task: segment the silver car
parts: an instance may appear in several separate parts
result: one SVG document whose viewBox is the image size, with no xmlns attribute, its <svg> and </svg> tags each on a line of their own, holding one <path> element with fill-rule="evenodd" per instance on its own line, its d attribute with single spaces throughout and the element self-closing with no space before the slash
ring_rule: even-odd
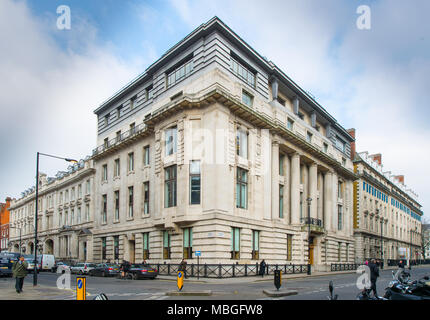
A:
<svg viewBox="0 0 430 320">
<path fill-rule="evenodd" d="M 84 274 L 88 274 L 90 270 L 94 269 L 96 265 L 93 263 L 79 263 L 69 268 L 72 274 L 75 273 L 80 275 Z"/>
</svg>

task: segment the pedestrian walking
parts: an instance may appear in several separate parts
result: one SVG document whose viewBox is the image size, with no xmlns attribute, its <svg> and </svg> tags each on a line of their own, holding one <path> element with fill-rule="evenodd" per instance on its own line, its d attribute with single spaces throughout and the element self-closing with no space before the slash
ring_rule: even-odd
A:
<svg viewBox="0 0 430 320">
<path fill-rule="evenodd" d="M 126 277 L 127 277 L 130 266 L 129 262 L 125 260 L 124 259 L 120 267 L 121 271 L 121 277 L 122 279 L 126 279 Z"/>
<path fill-rule="evenodd" d="M 20 256 L 18 260 L 14 262 L 13 266 L 12 267 L 13 277 L 17 278 L 16 279 L 16 283 L 15 285 L 16 291 L 17 293 L 21 293 L 23 290 L 22 291 L 24 280 L 24 279 L 27 275 L 27 271 L 28 265 L 23 256 Z"/>
<path fill-rule="evenodd" d="M 398 266 L 400 269 L 404 269 L 404 264 L 403 260 L 400 260 Z"/>
<path fill-rule="evenodd" d="M 259 274 L 263 277 L 265 272 L 266 264 L 264 258 L 260 263 L 260 267 Z"/>
<path fill-rule="evenodd" d="M 187 263 L 185 259 L 182 259 L 182 260 L 179 267 L 179 271 L 182 271 L 184 273 L 184 277 L 187 278 L 188 278 L 186 272 L 186 267 Z"/>
<path fill-rule="evenodd" d="M 376 283 L 379 276 L 379 268 L 375 260 L 376 259 L 372 259 L 370 265 L 369 264 L 370 272 L 371 288 L 373 292 L 375 297 L 379 297 L 377 295 Z"/>
</svg>

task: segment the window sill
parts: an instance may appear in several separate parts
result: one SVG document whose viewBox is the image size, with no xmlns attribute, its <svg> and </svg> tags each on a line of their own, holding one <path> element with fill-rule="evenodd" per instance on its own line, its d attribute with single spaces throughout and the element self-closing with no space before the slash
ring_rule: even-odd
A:
<svg viewBox="0 0 430 320">
<path fill-rule="evenodd" d="M 113 224 L 117 224 L 120 223 L 120 220 L 115 220 L 114 219 Z"/>
<path fill-rule="evenodd" d="M 144 170 L 149 168 L 152 166 L 149 164 L 144 164 L 142 168 L 142 170 Z"/>
<path fill-rule="evenodd" d="M 102 180 L 101 183 L 101 185 L 106 184 L 108 184 L 108 181 L 106 180 Z"/>
<path fill-rule="evenodd" d="M 134 217 L 128 217 L 127 216 L 126 221 L 133 221 L 134 219 Z"/>
<path fill-rule="evenodd" d="M 113 179 L 113 181 L 121 179 L 120 178 L 120 176 L 115 176 Z"/>
<path fill-rule="evenodd" d="M 135 173 L 134 169 L 133 171 L 129 171 L 127 174 L 127 176 L 132 175 L 136 174 Z"/>
</svg>

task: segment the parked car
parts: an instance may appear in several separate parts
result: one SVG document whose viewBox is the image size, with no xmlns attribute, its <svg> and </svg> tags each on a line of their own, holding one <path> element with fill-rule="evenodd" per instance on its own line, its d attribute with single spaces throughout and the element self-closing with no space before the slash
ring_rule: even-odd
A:
<svg viewBox="0 0 430 320">
<path fill-rule="evenodd" d="M 66 271 L 70 271 L 70 266 L 67 264 L 63 262 L 59 261 L 60 262 L 55 262 L 55 263 L 51 270 L 52 272 L 63 273 Z"/>
<path fill-rule="evenodd" d="M 34 267 L 35 267 L 34 263 L 34 259 L 35 259 L 34 255 L 23 255 L 24 259 L 27 263 L 28 264 L 27 271 L 31 273 L 32 272 L 34 272 Z M 41 269 L 41 259 L 39 255 L 37 258 L 37 273 L 39 273 Z"/>
<path fill-rule="evenodd" d="M 7 257 L 1 256 L 0 259 L 0 277 L 12 277 L 12 267 L 13 261 Z"/>
<path fill-rule="evenodd" d="M 129 271 L 129 275 L 130 275 L 132 279 L 136 280 L 141 279 L 155 279 L 158 274 L 158 271 L 148 265 L 142 264 L 132 264 Z"/>
<path fill-rule="evenodd" d="M 70 268 L 71 273 L 74 273 L 82 275 L 83 274 L 88 274 L 89 271 L 95 268 L 95 264 L 93 263 L 77 263 L 77 264 L 71 267 Z"/>
<path fill-rule="evenodd" d="M 42 254 L 41 256 L 40 254 L 41 264 L 41 270 L 43 271 L 47 270 L 51 270 L 51 272 L 55 264 L 55 259 L 54 255 L 50 254 Z"/>
<path fill-rule="evenodd" d="M 104 277 L 109 276 L 115 276 L 119 274 L 120 270 L 120 266 L 115 264 L 102 263 L 97 265 L 87 273 L 91 276 L 100 276 Z"/>
</svg>

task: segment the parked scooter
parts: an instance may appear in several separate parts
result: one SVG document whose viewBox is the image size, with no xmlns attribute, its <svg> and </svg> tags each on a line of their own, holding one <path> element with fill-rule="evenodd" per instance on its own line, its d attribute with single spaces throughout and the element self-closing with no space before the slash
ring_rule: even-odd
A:
<svg viewBox="0 0 430 320">
<path fill-rule="evenodd" d="M 337 294 L 333 295 L 334 293 L 333 281 L 330 281 L 329 284 L 329 291 L 330 295 L 327 297 L 329 301 L 330 300 L 338 300 L 338 296 Z"/>
<path fill-rule="evenodd" d="M 373 289 L 368 288 L 364 288 L 357 296 L 357 300 L 387 300 L 385 297 L 377 296 L 371 294 L 372 290 Z"/>
<path fill-rule="evenodd" d="M 389 284 L 386 290 L 384 297 L 391 300 L 430 300 L 430 283 L 429 278 L 430 277 L 426 276 L 418 280 L 412 281 L 404 281 L 404 277 L 400 276 L 399 271 L 395 274 L 393 270 L 393 280 Z"/>
</svg>

